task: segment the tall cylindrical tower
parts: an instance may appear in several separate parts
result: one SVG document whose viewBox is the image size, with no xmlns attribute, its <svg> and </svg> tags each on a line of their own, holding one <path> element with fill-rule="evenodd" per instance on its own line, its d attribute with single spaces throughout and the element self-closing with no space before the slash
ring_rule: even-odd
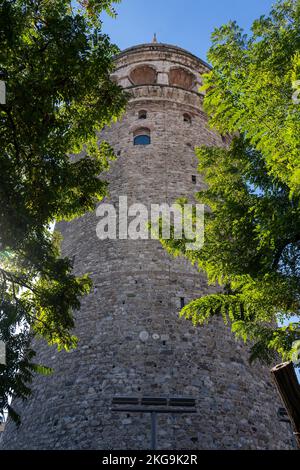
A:
<svg viewBox="0 0 300 470">
<path fill-rule="evenodd" d="M 279 404 L 267 369 L 258 366 L 251 368 L 248 363 L 248 354 L 243 344 L 236 342 L 219 319 L 200 329 L 177 317 L 181 305 L 210 291 L 203 276 L 185 260 L 171 258 L 156 240 L 109 239 L 100 241 L 95 231 L 99 220 L 94 212 L 72 222 L 60 224 L 59 228 L 63 235 L 63 254 L 74 258 L 76 274 L 90 273 L 94 283 L 93 291 L 83 301 L 81 310 L 76 313 L 76 333 L 79 338 L 79 347 L 71 353 L 58 353 L 41 342 L 38 348 L 38 361 L 55 368 L 52 377 L 35 377 L 33 396 L 25 403 L 17 404 L 23 423 L 18 431 L 12 423 L 8 423 L 3 442 L 4 448 L 25 449 L 138 449 L 149 447 L 150 420 L 148 415 L 114 413 L 110 410 L 112 399 L 115 395 L 164 397 L 188 396 L 196 399 L 197 413 L 193 415 L 161 415 L 158 420 L 158 448 L 167 449 L 285 449 L 290 447 L 291 436 L 287 425 L 278 422 L 277 413 Z M 202 74 L 208 71 L 208 65 L 188 52 L 177 47 L 157 43 L 135 46 L 123 52 L 117 57 L 114 78 L 131 94 L 126 113 L 120 121 L 103 130 L 98 139 L 110 141 L 118 157 L 108 174 L 110 195 L 108 202 L 118 206 L 120 196 L 127 196 L 128 206 L 139 202 L 149 208 L 150 204 L 171 204 L 180 196 L 191 195 L 204 184 L 198 174 L 194 147 L 202 145 L 222 145 L 222 139 L 207 127 L 207 119 L 202 110 L 202 95 L 198 92 Z"/>
</svg>

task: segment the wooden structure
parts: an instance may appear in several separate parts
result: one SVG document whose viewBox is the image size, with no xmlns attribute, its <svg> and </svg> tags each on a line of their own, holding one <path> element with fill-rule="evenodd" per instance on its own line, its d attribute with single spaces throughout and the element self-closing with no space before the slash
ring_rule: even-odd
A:
<svg viewBox="0 0 300 470">
<path fill-rule="evenodd" d="M 286 362 L 277 365 L 271 369 L 272 376 L 282 400 L 284 404 L 294 430 L 294 434 L 299 448 L 300 448 L 300 386 L 295 372 L 294 367 L 292 362 Z"/>
</svg>

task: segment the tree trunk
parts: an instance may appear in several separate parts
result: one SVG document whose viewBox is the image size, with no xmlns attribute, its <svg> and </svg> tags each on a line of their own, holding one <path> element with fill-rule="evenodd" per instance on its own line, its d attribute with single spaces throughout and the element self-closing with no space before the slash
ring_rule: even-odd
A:
<svg viewBox="0 0 300 470">
<path fill-rule="evenodd" d="M 282 400 L 284 404 L 288 415 L 292 425 L 294 429 L 294 433 L 299 449 L 300 447 L 300 387 L 292 362 L 284 362 L 286 363 L 279 364 L 272 368 L 271 371 L 272 376 Z"/>
</svg>

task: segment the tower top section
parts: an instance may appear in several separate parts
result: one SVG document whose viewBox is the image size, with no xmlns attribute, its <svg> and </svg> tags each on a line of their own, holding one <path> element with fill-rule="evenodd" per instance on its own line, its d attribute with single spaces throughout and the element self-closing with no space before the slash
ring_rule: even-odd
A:
<svg viewBox="0 0 300 470">
<path fill-rule="evenodd" d="M 120 85 L 124 88 L 130 90 L 133 100 L 157 100 L 165 99 L 183 103 L 188 103 L 196 108 L 200 109 L 203 94 L 200 90 L 202 83 L 202 75 L 210 71 L 210 66 L 205 62 L 191 53 L 179 47 L 171 45 L 155 42 L 138 45 L 128 48 L 116 56 L 115 63 L 116 67 L 112 78 Z"/>
<path fill-rule="evenodd" d="M 201 66 L 201 71 L 205 72 L 209 72 L 211 70 L 211 66 L 203 60 L 198 57 L 185 49 L 177 46 L 158 42 L 156 32 L 154 35 L 152 42 L 150 43 L 141 44 L 125 49 L 119 53 L 116 57 L 118 63 L 124 56 L 135 55 L 141 53 L 147 54 L 148 53 L 161 54 L 159 55 L 168 54 L 177 54 L 183 56 L 188 57 L 192 60 L 197 64 Z"/>
</svg>

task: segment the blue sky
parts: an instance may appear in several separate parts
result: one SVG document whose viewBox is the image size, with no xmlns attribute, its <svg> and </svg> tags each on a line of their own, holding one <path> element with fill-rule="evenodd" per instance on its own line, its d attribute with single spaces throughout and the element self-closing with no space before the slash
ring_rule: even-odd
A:
<svg viewBox="0 0 300 470">
<path fill-rule="evenodd" d="M 222 25 L 231 19 L 237 21 L 240 26 L 248 31 L 254 19 L 269 12 L 275 0 L 122 0 L 121 4 L 117 5 L 118 16 L 116 20 L 103 16 L 104 25 L 103 29 L 118 46 L 122 49 L 143 43 L 151 42 L 154 32 L 157 33 L 158 41 L 179 46 L 186 49 L 205 60 L 210 44 L 210 36 L 215 27 Z"/>
</svg>

